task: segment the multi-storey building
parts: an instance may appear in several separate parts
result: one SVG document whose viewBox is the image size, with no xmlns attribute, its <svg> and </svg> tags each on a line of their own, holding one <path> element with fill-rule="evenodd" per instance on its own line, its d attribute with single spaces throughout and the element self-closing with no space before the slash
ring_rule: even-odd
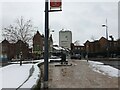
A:
<svg viewBox="0 0 120 90">
<path fill-rule="evenodd" d="M 33 57 L 34 59 L 38 59 L 42 56 L 43 52 L 43 41 L 42 36 L 39 32 L 38 30 L 37 33 L 34 35 L 33 40 Z"/>
<path fill-rule="evenodd" d="M 38 30 L 37 33 L 34 35 L 33 40 L 33 58 L 36 59 L 43 58 L 44 54 L 44 46 L 45 48 L 44 40 L 44 36 L 43 34 L 41 35 Z M 48 40 L 49 54 L 52 52 L 53 42 L 52 35 L 51 35 Z"/>
</svg>

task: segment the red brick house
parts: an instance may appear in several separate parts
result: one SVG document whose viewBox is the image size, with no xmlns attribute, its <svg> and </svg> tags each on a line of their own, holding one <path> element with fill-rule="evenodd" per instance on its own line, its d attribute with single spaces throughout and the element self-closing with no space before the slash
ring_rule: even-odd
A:
<svg viewBox="0 0 120 90">
<path fill-rule="evenodd" d="M 82 56 L 83 57 L 84 57 L 85 49 L 85 47 L 81 45 L 74 45 L 72 42 L 71 44 L 71 55 L 77 54 L 81 54 Z"/>
<path fill-rule="evenodd" d="M 10 44 L 6 39 L 2 41 L 1 44 L 1 61 L 5 61 L 9 59 L 7 58 L 11 58 L 9 57 L 10 55 L 9 56 L 10 53 L 10 49 L 9 51 L 10 47 Z"/>
<path fill-rule="evenodd" d="M 44 45 L 45 47 L 44 41 L 44 37 L 43 33 L 42 35 L 38 32 L 40 31 L 37 31 L 33 38 L 33 58 L 36 59 L 43 58 L 44 54 Z M 53 42 L 52 35 L 51 35 L 48 40 L 48 43 L 49 47 L 48 45 L 49 49 L 49 55 L 51 55 L 53 44 Z"/>
<path fill-rule="evenodd" d="M 115 55 L 120 54 L 119 50 L 120 52 L 120 49 L 118 49 L 119 47 L 119 40 L 113 41 L 115 40 L 107 40 L 106 38 L 102 37 L 98 40 L 94 40 L 96 41 L 91 42 L 87 40 L 84 45 L 85 47 L 86 55 L 88 53 L 90 57 L 100 57 L 98 56 L 106 57 L 108 53 L 110 57 L 111 56 L 112 58 L 113 54 L 115 54 L 117 54 Z"/>
<path fill-rule="evenodd" d="M 15 49 L 16 53 L 15 51 L 16 55 L 15 53 L 16 57 L 15 55 L 16 58 L 20 58 L 20 54 L 22 53 L 22 57 L 23 59 L 27 59 L 28 58 L 29 50 L 29 45 L 27 43 L 20 40 L 18 40 L 15 44 L 15 46 L 14 46 L 16 50 Z"/>
<path fill-rule="evenodd" d="M 9 43 L 6 39 L 4 40 L 0 43 L 1 48 L 0 59 L 4 61 L 5 60 L 10 60 L 14 58 L 15 59 L 16 58 L 20 58 L 20 53 L 22 52 L 23 57 L 24 59 L 28 58 L 28 53 L 29 55 L 28 48 L 29 48 L 27 43 L 22 42 L 24 41 L 19 40 L 15 43 Z"/>
<path fill-rule="evenodd" d="M 43 55 L 43 45 L 44 41 L 43 43 L 43 37 L 39 32 L 38 30 L 37 33 L 34 35 L 33 40 L 33 57 L 34 59 L 38 59 L 42 57 Z"/>
</svg>

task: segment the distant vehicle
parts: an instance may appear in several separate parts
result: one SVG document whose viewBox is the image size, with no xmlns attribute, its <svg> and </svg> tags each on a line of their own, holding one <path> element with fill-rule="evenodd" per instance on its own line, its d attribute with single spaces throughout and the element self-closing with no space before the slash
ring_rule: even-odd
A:
<svg viewBox="0 0 120 90">
<path fill-rule="evenodd" d="M 20 61 L 20 59 L 16 59 L 12 58 L 12 61 Z"/>
<path fill-rule="evenodd" d="M 120 55 L 117 55 L 119 56 L 115 56 L 118 58 L 120 58 Z"/>
<path fill-rule="evenodd" d="M 50 59 L 56 59 L 60 57 L 57 56 L 51 56 Z"/>
<path fill-rule="evenodd" d="M 81 55 L 79 54 L 73 54 L 75 55 L 71 55 L 71 59 L 81 59 Z"/>
</svg>

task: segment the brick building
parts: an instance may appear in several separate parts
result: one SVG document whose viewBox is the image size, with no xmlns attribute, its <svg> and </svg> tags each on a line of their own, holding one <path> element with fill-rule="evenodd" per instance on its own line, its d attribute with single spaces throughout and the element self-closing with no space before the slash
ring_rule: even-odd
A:
<svg viewBox="0 0 120 90">
<path fill-rule="evenodd" d="M 28 58 L 28 53 L 29 55 L 28 48 L 29 48 L 27 43 L 22 42 L 24 41 L 18 40 L 18 42 L 14 43 L 9 43 L 6 39 L 4 40 L 0 43 L 0 52 L 1 50 L 0 55 L 0 60 L 2 61 L 6 61 L 10 60 L 14 58 L 15 59 L 16 58 L 20 58 L 20 53 L 22 52 L 23 57 L 24 59 Z"/>
<path fill-rule="evenodd" d="M 85 56 L 85 47 L 81 45 L 74 45 L 72 42 L 71 44 L 71 55 L 78 54 L 80 54 L 82 58 L 83 57 Z"/>
<path fill-rule="evenodd" d="M 43 43 L 44 45 L 43 39 L 43 35 L 40 34 L 38 30 L 37 33 L 34 35 L 33 40 L 33 57 L 34 59 L 38 59 L 42 56 L 43 52 Z"/>
<path fill-rule="evenodd" d="M 10 57 L 10 49 L 9 51 L 10 47 L 10 44 L 6 39 L 4 40 L 0 43 L 1 49 L 0 57 L 1 61 L 5 61 L 9 59 Z M 14 51 L 13 50 L 13 52 L 14 52 Z"/>
<path fill-rule="evenodd" d="M 15 53 L 16 53 L 15 56 L 16 54 L 15 58 L 20 58 L 21 57 L 20 54 L 22 54 L 22 58 L 26 59 L 30 58 L 28 57 L 29 55 L 29 45 L 27 43 L 20 40 L 18 40 L 15 44 L 14 48 L 15 47 L 16 47 L 15 50 L 16 48 Z"/>
<path fill-rule="evenodd" d="M 43 58 L 44 54 L 44 45 L 45 47 L 44 40 L 44 36 L 43 34 L 41 35 L 38 30 L 37 33 L 34 35 L 33 40 L 33 58 L 36 59 Z M 53 43 L 52 35 L 51 35 L 48 40 L 50 41 L 48 41 L 49 47 L 49 55 L 52 51 Z"/>
<path fill-rule="evenodd" d="M 87 40 L 84 45 L 85 47 L 86 54 L 89 54 L 89 57 L 107 57 L 107 55 L 110 57 L 116 56 L 120 54 L 120 47 L 119 49 L 120 45 L 119 47 L 120 43 L 119 45 L 120 41 L 119 40 L 113 41 L 115 40 L 107 40 L 106 38 L 102 37 L 98 40 L 94 40 L 96 41 L 91 42 Z"/>
</svg>

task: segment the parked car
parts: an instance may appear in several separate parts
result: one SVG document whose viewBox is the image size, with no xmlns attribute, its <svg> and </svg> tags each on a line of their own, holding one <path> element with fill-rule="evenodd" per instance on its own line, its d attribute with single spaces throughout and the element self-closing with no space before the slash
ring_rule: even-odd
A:
<svg viewBox="0 0 120 90">
<path fill-rule="evenodd" d="M 81 59 L 81 55 L 79 54 L 73 54 L 75 55 L 71 55 L 71 59 Z"/>
<path fill-rule="evenodd" d="M 50 59 L 56 59 L 60 57 L 57 56 L 51 56 Z"/>
</svg>

